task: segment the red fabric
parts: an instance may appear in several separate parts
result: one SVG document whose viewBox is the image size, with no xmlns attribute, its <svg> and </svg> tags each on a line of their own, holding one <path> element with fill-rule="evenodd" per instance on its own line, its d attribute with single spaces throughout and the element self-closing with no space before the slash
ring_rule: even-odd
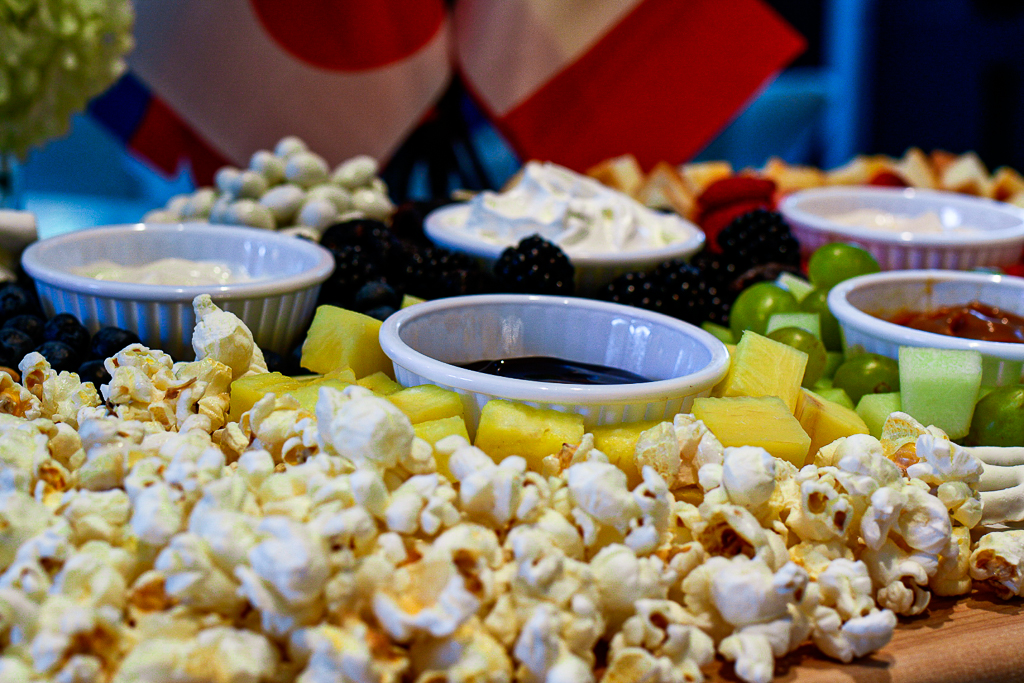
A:
<svg viewBox="0 0 1024 683">
<path fill-rule="evenodd" d="M 229 160 L 207 143 L 186 124 L 160 99 L 153 97 L 143 118 L 129 143 L 129 149 L 147 160 L 158 169 L 168 175 L 175 175 L 181 162 L 186 160 L 190 162 L 195 182 L 199 185 L 212 185 L 215 172 L 221 167 L 230 164 Z"/>
<path fill-rule="evenodd" d="M 371 0 L 250 0 L 250 4 L 264 29 L 280 46 L 295 57 L 320 68 L 343 71 L 357 71 L 381 67 L 413 55 L 431 40 L 445 21 L 446 9 L 443 0 L 419 0 L 400 2 L 382 2 Z"/>
<path fill-rule="evenodd" d="M 542 158 L 582 171 L 606 158 L 632 152 L 646 170 L 662 159 L 678 163 L 689 159 L 733 118 L 770 76 L 779 71 L 805 48 L 805 40 L 761 0 L 644 0 L 590 49 L 496 123 L 523 159 Z"/>
</svg>

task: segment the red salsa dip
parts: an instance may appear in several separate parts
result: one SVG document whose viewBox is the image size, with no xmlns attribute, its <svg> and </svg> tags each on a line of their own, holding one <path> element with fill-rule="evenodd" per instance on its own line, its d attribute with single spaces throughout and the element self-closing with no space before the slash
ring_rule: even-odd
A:
<svg viewBox="0 0 1024 683">
<path fill-rule="evenodd" d="M 890 322 L 915 329 L 954 337 L 984 341 L 1024 343 L 1024 318 L 978 301 L 973 301 L 965 305 L 944 307 L 930 312 L 907 311 L 888 318 Z"/>
</svg>

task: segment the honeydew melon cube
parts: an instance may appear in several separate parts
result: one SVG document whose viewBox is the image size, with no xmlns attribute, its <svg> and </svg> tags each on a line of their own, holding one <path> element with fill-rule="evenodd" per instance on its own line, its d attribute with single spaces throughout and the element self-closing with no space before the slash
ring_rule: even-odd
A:
<svg viewBox="0 0 1024 683">
<path fill-rule="evenodd" d="M 947 433 L 951 439 L 958 439 L 967 435 L 980 387 L 982 374 L 982 357 L 978 351 L 938 349 L 910 347 L 899 347 L 899 370 L 902 407 L 905 412 L 924 424 L 938 427 Z"/>
<path fill-rule="evenodd" d="M 518 455 L 525 459 L 532 470 L 539 471 L 545 457 L 559 452 L 564 444 L 576 445 L 582 440 L 584 434 L 583 415 L 539 408 L 504 400 L 496 399 L 485 404 L 481 412 L 474 445 L 489 455 L 497 462 L 510 455 Z"/>
<path fill-rule="evenodd" d="M 822 376 L 831 379 L 834 375 L 836 371 L 845 361 L 846 357 L 841 351 L 826 351 L 826 365 Z"/>
<path fill-rule="evenodd" d="M 826 400 L 836 403 L 849 409 L 854 411 L 855 407 L 851 398 L 842 388 L 834 387 L 815 389 L 813 391 Z"/>
<path fill-rule="evenodd" d="M 698 398 L 693 401 L 693 415 L 702 421 L 724 446 L 760 446 L 774 456 L 784 459 L 799 467 L 804 466 L 812 440 L 783 400 L 775 396 L 765 397 L 742 397 Z"/>
<path fill-rule="evenodd" d="M 434 385 L 427 385 L 406 388 L 385 397 L 407 415 L 413 424 L 455 416 L 463 418 L 465 410 L 461 395 L 456 392 Z"/>
<path fill-rule="evenodd" d="M 460 415 L 422 422 L 412 425 L 416 436 L 428 442 L 433 446 L 442 439 L 454 435 L 462 436 L 468 443 L 470 440 L 464 419 Z M 434 455 L 438 472 L 443 474 L 450 479 L 455 480 L 448 467 L 449 454 L 438 453 L 435 449 Z"/>
<path fill-rule="evenodd" d="M 821 332 L 820 315 L 817 313 L 805 313 L 778 313 L 771 316 L 768 322 L 765 334 L 770 334 L 773 330 L 789 327 L 797 327 L 805 330 L 813 334 L 816 338 L 821 339 Z"/>
<path fill-rule="evenodd" d="M 882 430 L 886 420 L 891 413 L 903 411 L 900 392 L 865 394 L 856 406 L 856 411 L 868 426 L 870 434 L 876 438 L 881 438 Z"/>
<path fill-rule="evenodd" d="M 321 374 L 347 367 L 352 369 L 357 377 L 364 377 L 379 371 L 393 378 L 394 374 L 392 363 L 382 350 L 379 343 L 380 321 L 360 313 L 328 305 L 324 305 L 317 308 L 307 336 L 303 344 L 300 363 L 302 367 Z"/>
<path fill-rule="evenodd" d="M 379 371 L 356 381 L 358 385 L 368 389 L 381 396 L 388 396 L 402 390 L 402 385 L 394 381 L 383 372 Z"/>
<path fill-rule="evenodd" d="M 748 330 L 744 332 L 737 346 L 727 375 L 712 393 L 719 397 L 752 397 L 775 396 L 781 398 L 792 414 L 796 407 L 808 358 L 806 353 Z"/>
<path fill-rule="evenodd" d="M 862 418 L 851 408 L 829 400 L 806 389 L 802 391 L 796 414 L 798 420 L 803 429 L 811 438 L 808 454 L 808 462 L 812 462 L 815 455 L 823 447 L 840 438 L 860 434 L 869 434 L 869 429 Z"/>
<path fill-rule="evenodd" d="M 735 344 L 736 340 L 732 330 L 727 327 L 713 323 L 709 321 L 706 321 L 701 324 L 701 328 L 705 331 L 710 333 L 725 344 Z"/>
<path fill-rule="evenodd" d="M 808 281 L 793 274 L 788 272 L 783 272 L 776 280 L 777 285 L 790 292 L 799 303 L 814 289 L 814 285 Z"/>
<path fill-rule="evenodd" d="M 640 483 L 641 477 L 635 463 L 635 456 L 636 444 L 643 432 L 657 425 L 661 421 L 643 421 L 623 424 L 596 426 L 591 429 L 595 447 L 607 455 L 610 461 L 626 473 L 629 486 L 634 487 Z"/>
</svg>

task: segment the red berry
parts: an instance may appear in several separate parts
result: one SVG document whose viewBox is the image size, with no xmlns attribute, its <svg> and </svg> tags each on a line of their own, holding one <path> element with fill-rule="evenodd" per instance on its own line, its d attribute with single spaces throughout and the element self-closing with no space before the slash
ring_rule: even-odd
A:
<svg viewBox="0 0 1024 683">
<path fill-rule="evenodd" d="M 891 171 L 881 171 L 871 178 L 869 184 L 873 186 L 892 187 L 909 187 L 908 183 L 899 175 Z"/>
<path fill-rule="evenodd" d="M 717 240 L 718 233 L 740 216 L 756 209 L 772 210 L 771 202 L 761 199 L 736 202 L 709 210 L 705 210 L 698 219 L 698 223 L 705 233 L 706 239 L 705 243 L 708 249 L 716 253 L 721 253 Z"/>
<path fill-rule="evenodd" d="M 747 175 L 735 175 L 715 182 L 708 186 L 698 198 L 698 204 L 703 212 L 738 202 L 747 202 L 755 200 L 770 204 L 776 188 L 774 181 Z"/>
</svg>

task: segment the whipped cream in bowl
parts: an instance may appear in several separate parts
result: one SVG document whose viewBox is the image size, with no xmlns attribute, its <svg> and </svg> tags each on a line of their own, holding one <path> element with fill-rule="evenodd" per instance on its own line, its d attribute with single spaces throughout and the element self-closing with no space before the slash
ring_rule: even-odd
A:
<svg viewBox="0 0 1024 683">
<path fill-rule="evenodd" d="M 592 293 L 621 273 L 650 268 L 665 260 L 693 256 L 704 244 L 704 234 L 697 226 L 674 214 L 665 214 L 649 209 L 630 197 L 556 164 L 532 161 L 526 164 L 517 182 L 504 192 L 482 192 L 468 202 L 444 207 L 430 214 L 425 223 L 426 235 L 438 245 L 475 256 L 489 268 L 505 248 L 516 245 L 520 240 L 536 234 L 558 245 L 568 255 L 576 270 L 577 293 Z"/>
</svg>

